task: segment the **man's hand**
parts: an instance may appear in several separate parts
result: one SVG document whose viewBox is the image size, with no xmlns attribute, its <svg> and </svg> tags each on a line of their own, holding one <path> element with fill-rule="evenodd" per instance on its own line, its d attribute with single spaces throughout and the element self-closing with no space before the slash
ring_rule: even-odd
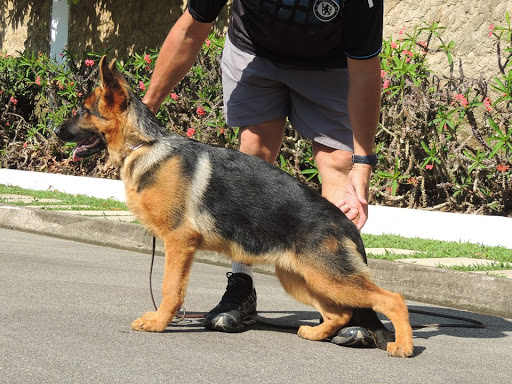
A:
<svg viewBox="0 0 512 384">
<path fill-rule="evenodd" d="M 356 226 L 360 231 L 366 222 L 368 215 L 368 206 L 369 184 L 372 168 L 371 166 L 363 164 L 354 164 L 352 169 L 349 174 L 344 197 L 337 205 L 340 209 Z"/>
</svg>

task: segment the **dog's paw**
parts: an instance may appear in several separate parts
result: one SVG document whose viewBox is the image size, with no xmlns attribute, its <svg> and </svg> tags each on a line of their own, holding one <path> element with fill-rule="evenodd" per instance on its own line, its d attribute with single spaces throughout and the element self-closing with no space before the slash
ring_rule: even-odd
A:
<svg viewBox="0 0 512 384">
<path fill-rule="evenodd" d="M 131 329 L 136 331 L 153 332 L 161 332 L 165 330 L 168 324 L 167 320 L 163 320 L 158 316 L 156 312 L 148 312 L 140 318 L 132 322 Z"/>
<path fill-rule="evenodd" d="M 297 333 L 298 336 L 304 339 L 316 341 L 322 340 L 326 338 L 328 336 L 324 333 L 326 332 L 321 332 L 318 328 L 318 326 L 314 327 L 302 325 L 299 329 Z"/>
<path fill-rule="evenodd" d="M 395 342 L 389 342 L 387 345 L 387 351 L 389 356 L 396 357 L 409 357 L 413 355 L 413 345 L 407 346 L 400 345 Z"/>
</svg>

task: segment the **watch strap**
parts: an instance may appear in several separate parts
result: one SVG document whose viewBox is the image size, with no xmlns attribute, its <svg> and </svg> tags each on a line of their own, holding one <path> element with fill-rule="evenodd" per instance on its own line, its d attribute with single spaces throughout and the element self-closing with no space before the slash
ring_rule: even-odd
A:
<svg viewBox="0 0 512 384">
<path fill-rule="evenodd" d="M 370 165 L 374 168 L 377 164 L 377 157 L 375 154 L 369 155 L 357 155 L 353 154 L 352 157 L 352 163 L 355 164 L 363 164 Z"/>
</svg>

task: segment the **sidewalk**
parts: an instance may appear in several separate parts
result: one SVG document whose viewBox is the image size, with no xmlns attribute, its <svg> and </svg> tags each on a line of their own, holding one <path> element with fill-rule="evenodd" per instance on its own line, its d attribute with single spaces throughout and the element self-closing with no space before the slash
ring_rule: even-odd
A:
<svg viewBox="0 0 512 384">
<path fill-rule="evenodd" d="M 373 255 L 389 252 L 405 256 L 397 262 L 370 258 L 369 263 L 374 280 L 384 288 L 403 293 L 410 300 L 445 306 L 504 317 L 512 318 L 512 299 L 509 294 L 512 290 L 512 271 L 492 271 L 492 273 L 470 272 L 461 272 L 435 267 L 441 265 L 464 265 L 490 262 L 484 259 L 452 258 L 428 259 L 414 257 L 414 251 L 400 249 L 368 248 L 367 253 Z M 1 199 L 9 204 L 20 200 L 29 205 L 23 207 L 0 203 L 0 227 L 25 231 L 90 243 L 147 253 L 151 252 L 151 237 L 143 227 L 136 222 L 136 218 L 128 211 L 108 211 L 88 210 L 86 206 L 80 206 L 81 210 L 73 210 L 56 199 L 38 200 L 42 205 L 30 205 L 35 200 L 31 197 L 20 195 L 0 195 Z M 230 262 L 223 256 L 212 252 L 199 252 L 196 256 L 196 261 L 228 266 Z M 272 266 L 262 265 L 255 268 L 258 273 L 273 274 Z M 157 248 L 158 254 L 163 255 L 161 244 Z"/>
</svg>

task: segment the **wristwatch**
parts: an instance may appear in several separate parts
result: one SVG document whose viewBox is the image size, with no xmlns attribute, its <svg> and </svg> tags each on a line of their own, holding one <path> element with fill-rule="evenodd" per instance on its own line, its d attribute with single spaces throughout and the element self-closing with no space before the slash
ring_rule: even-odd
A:
<svg viewBox="0 0 512 384">
<path fill-rule="evenodd" d="M 353 154 L 352 157 L 352 163 L 355 164 L 363 164 L 370 165 L 374 168 L 377 164 L 377 157 L 375 154 L 362 156 L 364 155 L 357 155 Z"/>
</svg>

